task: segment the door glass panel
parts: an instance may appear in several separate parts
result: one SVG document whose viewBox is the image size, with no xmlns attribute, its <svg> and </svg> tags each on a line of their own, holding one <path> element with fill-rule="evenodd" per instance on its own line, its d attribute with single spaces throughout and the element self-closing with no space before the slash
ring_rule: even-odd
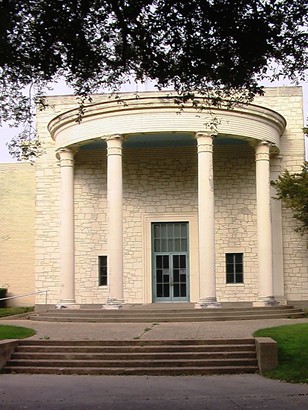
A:
<svg viewBox="0 0 308 410">
<path fill-rule="evenodd" d="M 181 236 L 180 231 L 180 226 L 182 226 L 178 223 L 175 223 L 174 226 L 174 236 L 175 238 L 179 238 Z"/>
<path fill-rule="evenodd" d="M 163 278 L 164 283 L 169 283 L 169 274 L 165 274 L 164 273 Z"/>
<path fill-rule="evenodd" d="M 160 239 L 154 239 L 154 252 L 159 252 L 161 251 L 160 246 Z"/>
<path fill-rule="evenodd" d="M 156 289 L 157 293 L 157 297 L 163 297 L 162 290 L 162 286 L 161 284 L 157 284 Z"/>
<path fill-rule="evenodd" d="M 186 237 L 187 239 L 187 225 L 186 223 L 182 223 L 181 226 L 181 237 Z"/>
<path fill-rule="evenodd" d="M 167 224 L 168 230 L 167 229 L 168 233 L 168 237 L 170 238 L 173 238 L 174 235 L 173 230 L 173 225 L 174 224 L 171 223 Z"/>
<path fill-rule="evenodd" d="M 162 256 L 158 255 L 156 257 L 156 266 L 158 269 L 163 267 L 162 262 Z"/>
<path fill-rule="evenodd" d="M 182 283 L 186 283 L 186 274 L 181 274 L 180 276 L 180 280 Z"/>
<path fill-rule="evenodd" d="M 173 248 L 174 248 L 173 244 L 173 240 L 174 239 L 170 238 L 168 240 L 168 252 L 173 252 Z"/>
<path fill-rule="evenodd" d="M 181 240 L 179 238 L 175 238 L 174 241 L 174 251 L 176 252 L 180 252 L 181 250 Z"/>
<path fill-rule="evenodd" d="M 175 269 L 179 268 L 179 255 L 174 255 L 173 258 L 173 268 Z"/>
<path fill-rule="evenodd" d="M 181 295 L 179 296 L 183 297 L 186 297 L 186 284 L 181 284 Z"/>
<path fill-rule="evenodd" d="M 181 239 L 181 252 L 187 252 L 187 239 Z"/>
<path fill-rule="evenodd" d="M 174 297 L 186 297 L 187 291 L 187 286 L 186 265 L 186 255 L 173 255 L 173 277 L 174 285 L 173 289 L 174 293 Z"/>
<path fill-rule="evenodd" d="M 160 224 L 161 227 L 160 232 L 160 237 L 162 238 L 166 238 L 167 236 L 167 225 L 165 224 Z"/>
<path fill-rule="evenodd" d="M 169 255 L 164 255 L 163 258 L 163 268 L 165 269 L 169 269 Z"/>
<path fill-rule="evenodd" d="M 180 268 L 185 269 L 186 267 L 186 255 L 180 255 Z"/>
<path fill-rule="evenodd" d="M 174 283 L 179 282 L 180 278 L 180 276 L 178 270 L 174 270 L 174 272 L 173 279 Z"/>
</svg>

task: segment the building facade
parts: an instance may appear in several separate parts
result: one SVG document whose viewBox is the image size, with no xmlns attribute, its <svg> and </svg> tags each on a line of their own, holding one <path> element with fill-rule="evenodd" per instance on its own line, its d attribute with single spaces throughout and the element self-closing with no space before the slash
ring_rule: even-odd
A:
<svg viewBox="0 0 308 410">
<path fill-rule="evenodd" d="M 35 287 L 37 291 L 48 290 L 48 303 L 74 308 L 84 305 L 97 305 L 112 309 L 128 304 L 193 302 L 197 308 L 217 307 L 226 302 L 248 302 L 256 306 L 270 306 L 280 303 L 308 301 L 308 267 L 307 238 L 294 231 L 296 224 L 291 212 L 283 208 L 269 184 L 286 168 L 293 172 L 299 171 L 304 159 L 302 96 L 300 87 L 267 88 L 265 96 L 256 98 L 253 104 L 233 108 L 212 108 L 199 111 L 188 105 L 181 111 L 171 95 L 157 93 L 123 94 L 120 100 L 107 96 L 94 96 L 80 123 L 76 122 L 78 113 L 74 96 L 47 97 L 48 107 L 37 115 L 38 131 L 46 153 L 37 160 L 35 167 L 36 214 L 35 231 Z M 44 304 L 44 294 L 37 294 L 35 304 Z"/>
</svg>

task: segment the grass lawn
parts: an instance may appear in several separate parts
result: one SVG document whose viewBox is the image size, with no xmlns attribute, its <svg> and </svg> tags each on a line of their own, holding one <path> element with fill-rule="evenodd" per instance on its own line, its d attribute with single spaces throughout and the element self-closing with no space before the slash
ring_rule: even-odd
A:
<svg viewBox="0 0 308 410">
<path fill-rule="evenodd" d="M 0 308 L 0 318 L 2 317 L 19 314 L 30 312 L 34 311 L 34 307 L 10 307 L 8 308 Z"/>
<path fill-rule="evenodd" d="M 289 382 L 298 383 L 308 383 L 308 323 L 302 323 L 300 324 L 288 325 L 258 330 L 254 334 L 254 336 L 266 337 L 270 337 L 278 342 L 278 355 L 279 365 L 277 368 L 266 373 L 265 376 L 273 379 L 277 379 Z"/>
<path fill-rule="evenodd" d="M 0 325 L 0 340 L 9 339 L 21 339 L 29 337 L 34 335 L 37 332 L 33 329 L 28 328 L 6 325 Z"/>
</svg>

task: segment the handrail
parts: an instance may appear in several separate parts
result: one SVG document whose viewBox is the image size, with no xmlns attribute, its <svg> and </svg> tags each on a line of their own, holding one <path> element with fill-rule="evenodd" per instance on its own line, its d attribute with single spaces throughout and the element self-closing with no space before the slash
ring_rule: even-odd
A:
<svg viewBox="0 0 308 410">
<path fill-rule="evenodd" d="M 42 291 L 38 291 L 21 295 L 11 296 L 10 297 L 0 298 L 0 301 L 5 300 L 13 299 L 37 294 L 45 293 L 45 305 L 47 305 L 47 295 L 49 291 L 50 290 L 40 290 Z"/>
</svg>

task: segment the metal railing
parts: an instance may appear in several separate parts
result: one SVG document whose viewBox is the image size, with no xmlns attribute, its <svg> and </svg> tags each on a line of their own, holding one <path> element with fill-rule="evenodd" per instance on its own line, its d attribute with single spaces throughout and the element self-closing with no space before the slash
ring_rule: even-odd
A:
<svg viewBox="0 0 308 410">
<path fill-rule="evenodd" d="M 11 296 L 3 298 L 0 298 L 0 301 L 13 299 L 20 298 L 28 296 L 31 296 L 37 294 L 45 293 L 45 305 L 47 305 L 47 297 L 49 290 L 41 290 L 43 291 L 38 291 L 21 295 Z"/>
</svg>

